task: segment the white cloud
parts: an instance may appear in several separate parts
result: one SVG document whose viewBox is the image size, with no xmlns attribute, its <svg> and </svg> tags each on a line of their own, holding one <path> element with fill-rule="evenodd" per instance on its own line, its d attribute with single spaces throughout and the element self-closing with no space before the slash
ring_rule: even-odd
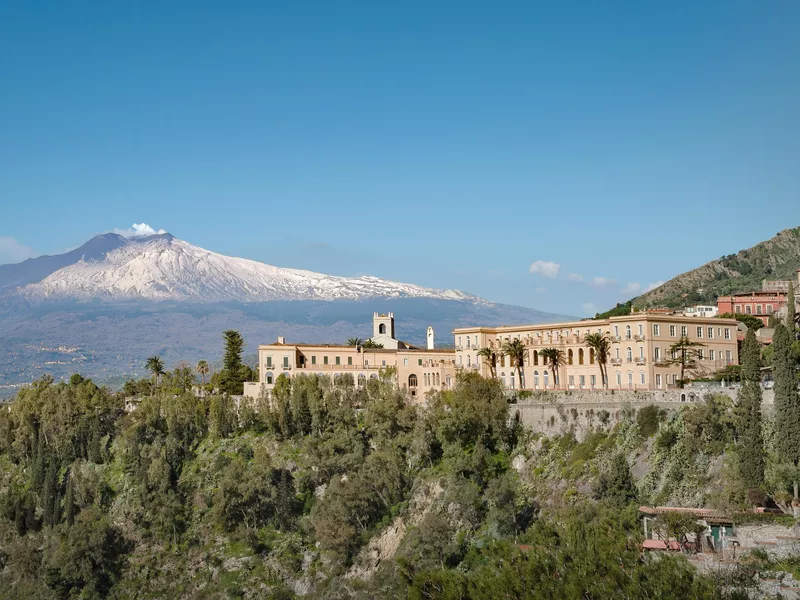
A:
<svg viewBox="0 0 800 600">
<path fill-rule="evenodd" d="M 568 280 L 576 282 L 580 282 L 583 281 L 583 276 L 579 274 L 575 273 L 570 273 L 567 277 Z"/>
<path fill-rule="evenodd" d="M 534 290 L 538 293 L 544 293 L 547 291 L 545 287 L 539 287 Z"/>
<path fill-rule="evenodd" d="M 622 294 L 636 294 L 640 292 L 641 288 L 641 284 L 637 282 L 629 283 L 621 291 Z"/>
<path fill-rule="evenodd" d="M 146 223 L 133 223 L 130 229 L 114 229 L 112 232 L 126 237 L 137 237 L 168 233 L 163 229 L 156 230 Z"/>
<path fill-rule="evenodd" d="M 653 282 L 648 285 L 645 291 L 649 292 L 660 286 L 664 284 L 665 282 L 661 280 L 658 281 L 654 282 Z"/>
<path fill-rule="evenodd" d="M 559 273 L 561 266 L 556 262 L 539 260 L 532 263 L 529 269 L 530 273 L 539 274 L 545 277 L 551 278 L 555 278 Z"/>
<path fill-rule="evenodd" d="M 617 282 L 613 279 L 597 276 L 599 277 L 595 277 L 591 280 L 591 284 L 595 286 L 600 287 L 614 284 Z"/>
<path fill-rule="evenodd" d="M 595 304 L 591 302 L 587 302 L 582 305 L 583 310 L 585 315 L 590 316 L 597 314 L 597 309 Z"/>
<path fill-rule="evenodd" d="M 29 258 L 38 255 L 32 249 L 20 243 L 14 238 L 10 236 L 0 236 L 0 264 L 13 263 L 17 263 Z"/>
</svg>

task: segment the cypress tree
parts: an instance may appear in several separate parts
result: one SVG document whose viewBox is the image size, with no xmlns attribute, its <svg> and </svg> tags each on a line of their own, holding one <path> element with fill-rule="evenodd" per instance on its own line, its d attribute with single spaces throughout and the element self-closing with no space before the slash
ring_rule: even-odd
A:
<svg viewBox="0 0 800 600">
<path fill-rule="evenodd" d="M 786 325 L 790 332 L 792 341 L 796 340 L 796 318 L 795 297 L 793 284 L 790 281 L 787 296 L 787 316 Z"/>
<path fill-rule="evenodd" d="M 72 526 L 74 522 L 75 512 L 74 498 L 73 481 L 70 472 L 67 478 L 67 485 L 64 503 L 64 516 L 66 523 L 70 526 Z"/>
<path fill-rule="evenodd" d="M 99 420 L 96 416 L 92 422 L 91 438 L 89 448 L 88 457 L 90 461 L 96 464 L 102 463 L 100 437 L 99 424 Z"/>
<path fill-rule="evenodd" d="M 776 326 L 773 338 L 773 370 L 774 378 L 776 450 L 783 461 L 791 463 L 796 467 L 800 464 L 800 397 L 797 390 L 797 382 L 792 352 L 793 337 L 787 327 L 780 323 Z M 795 499 L 798 495 L 798 485 L 795 481 Z"/>
<path fill-rule="evenodd" d="M 765 458 L 762 431 L 762 416 L 761 412 L 762 394 L 759 364 L 759 344 L 752 329 L 748 329 L 743 346 L 743 356 L 741 373 L 742 379 L 742 387 L 738 398 L 737 411 L 738 454 L 740 475 L 746 488 L 751 489 L 760 487 L 764 481 Z"/>
<path fill-rule="evenodd" d="M 53 525 L 54 519 L 56 495 L 57 477 L 56 471 L 52 463 L 47 469 L 42 492 L 41 500 L 43 512 L 43 521 L 45 525 Z"/>
</svg>

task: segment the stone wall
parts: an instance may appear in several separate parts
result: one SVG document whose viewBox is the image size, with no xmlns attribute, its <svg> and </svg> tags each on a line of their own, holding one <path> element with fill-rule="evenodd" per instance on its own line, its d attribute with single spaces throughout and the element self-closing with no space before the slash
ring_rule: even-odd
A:
<svg viewBox="0 0 800 600">
<path fill-rule="evenodd" d="M 718 388 L 713 389 L 693 388 L 651 391 L 635 391 L 601 390 L 535 392 L 530 396 L 509 405 L 510 416 L 534 431 L 548 435 L 560 435 L 572 429 L 577 439 L 581 440 L 593 429 L 610 429 L 624 418 L 625 411 L 633 415 L 645 406 L 654 405 L 669 411 L 678 410 L 682 406 L 703 401 L 708 392 L 724 393 L 735 401 L 738 395 L 738 388 Z M 773 407 L 773 390 L 764 390 L 763 411 L 771 411 Z"/>
</svg>

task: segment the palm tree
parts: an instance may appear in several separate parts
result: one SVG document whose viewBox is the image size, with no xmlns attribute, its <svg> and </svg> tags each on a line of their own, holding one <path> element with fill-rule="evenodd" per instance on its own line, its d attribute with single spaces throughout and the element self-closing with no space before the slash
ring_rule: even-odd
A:
<svg viewBox="0 0 800 600">
<path fill-rule="evenodd" d="M 372 339 L 368 339 L 363 342 L 362 347 L 364 349 L 381 349 L 385 347 L 381 344 L 375 343 Z"/>
<path fill-rule="evenodd" d="M 564 352 L 560 348 L 545 348 L 540 352 L 540 356 L 547 362 L 549 362 L 554 374 L 554 383 L 557 388 L 559 385 L 559 365 L 563 364 L 564 360 Z"/>
<path fill-rule="evenodd" d="M 350 337 L 352 338 L 348 338 L 347 343 L 348 346 L 353 346 L 357 348 L 363 345 L 364 341 L 360 338 L 356 337 Z"/>
<path fill-rule="evenodd" d="M 668 348 L 673 358 L 668 361 L 668 364 L 676 365 L 680 365 L 680 375 L 681 387 L 683 386 L 685 371 L 695 371 L 698 367 L 699 352 L 696 348 L 703 345 L 701 343 L 692 341 L 688 337 L 684 336 Z"/>
<path fill-rule="evenodd" d="M 594 355 L 601 372 L 601 382 L 604 387 L 608 386 L 607 371 L 607 365 L 610 353 L 611 343 L 607 334 L 599 333 L 590 333 L 585 336 L 584 343 L 589 349 L 594 351 Z"/>
<path fill-rule="evenodd" d="M 209 366 L 206 360 L 201 360 L 197 363 L 196 370 L 197 373 L 201 374 L 202 380 L 202 385 L 205 386 L 205 377 L 209 371 Z"/>
<path fill-rule="evenodd" d="M 485 358 L 489 364 L 491 377 L 496 379 L 496 375 L 497 353 L 491 348 L 486 346 L 477 351 L 477 356 L 480 357 Z"/>
<path fill-rule="evenodd" d="M 518 339 L 514 339 L 505 341 L 502 347 L 502 352 L 509 357 L 512 366 L 516 367 L 519 379 L 520 386 L 519 390 L 523 390 L 523 376 L 524 358 L 526 350 L 524 344 Z"/>
<path fill-rule="evenodd" d="M 154 384 L 154 389 L 157 388 L 160 376 L 165 374 L 163 362 L 159 356 L 153 356 L 148 358 L 146 362 L 146 369 L 152 372 L 153 376 Z"/>
</svg>

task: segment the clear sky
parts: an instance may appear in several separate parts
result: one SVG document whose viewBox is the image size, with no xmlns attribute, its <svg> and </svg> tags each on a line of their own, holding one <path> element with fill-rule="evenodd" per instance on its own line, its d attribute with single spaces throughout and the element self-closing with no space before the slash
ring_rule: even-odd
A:
<svg viewBox="0 0 800 600">
<path fill-rule="evenodd" d="M 429 286 L 458 288 L 497 301 L 580 315 L 631 297 L 636 290 L 800 224 L 800 1 L 552 2 L 106 2 L 0 2 L 0 262 L 73 248 L 94 234 L 143 222 L 207 249 L 275 264 L 343 275 L 370 274 Z"/>
</svg>

